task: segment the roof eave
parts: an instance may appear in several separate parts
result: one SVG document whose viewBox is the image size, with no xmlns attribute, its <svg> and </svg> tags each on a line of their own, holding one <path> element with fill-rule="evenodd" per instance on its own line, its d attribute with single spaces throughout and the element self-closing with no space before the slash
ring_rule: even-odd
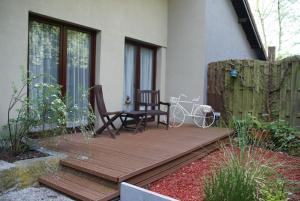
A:
<svg viewBox="0 0 300 201">
<path fill-rule="evenodd" d="M 238 21 L 241 25 L 246 35 L 248 41 L 251 47 L 255 52 L 258 58 L 262 60 L 266 60 L 267 59 L 265 50 L 261 39 L 255 22 L 249 4 L 247 0 L 231 0 L 233 6 L 236 12 L 238 19 Z"/>
</svg>

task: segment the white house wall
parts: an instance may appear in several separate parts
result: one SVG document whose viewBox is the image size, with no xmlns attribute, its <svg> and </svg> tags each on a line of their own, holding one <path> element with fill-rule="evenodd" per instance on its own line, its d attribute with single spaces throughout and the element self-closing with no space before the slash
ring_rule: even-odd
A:
<svg viewBox="0 0 300 201">
<path fill-rule="evenodd" d="M 235 12 L 230 0 L 169 0 L 169 5 L 167 61 L 166 92 L 166 98 L 184 93 L 191 97 L 201 96 L 201 102 L 206 104 L 207 68 L 208 63 L 226 59 L 239 59 L 256 58 L 256 57 L 247 40 L 246 36 L 239 23 Z"/>
<path fill-rule="evenodd" d="M 205 0 L 169 0 L 168 23 L 168 37 L 166 83 L 166 99 L 170 96 L 177 96 L 182 92 L 190 97 L 199 96 L 199 95 L 203 96 L 204 92 L 204 87 L 205 68 L 204 64 L 205 58 L 204 42 L 205 38 Z"/>
<path fill-rule="evenodd" d="M 257 58 L 253 49 L 251 49 L 250 45 L 243 30 L 241 25 L 238 23 L 238 19 L 235 11 L 230 0 L 206 0 L 206 10 L 205 43 L 205 66 L 212 62 L 230 59 L 252 59 Z M 205 83 L 204 87 L 206 91 L 207 85 L 207 76 L 204 75 Z M 205 75 L 207 74 L 207 68 L 205 68 Z M 204 97 L 206 101 L 206 94 L 205 92 Z"/>
<path fill-rule="evenodd" d="M 21 83 L 20 79 L 21 75 L 20 66 L 27 67 L 27 62 L 28 18 L 29 11 L 70 22 L 100 30 L 97 36 L 96 71 L 96 83 L 102 83 L 106 101 L 109 110 L 114 110 L 121 109 L 122 105 L 123 83 L 124 53 L 124 49 L 125 37 L 129 37 L 164 47 L 166 47 L 167 43 L 168 0 L 61 0 L 0 0 L 0 23 L 1 27 L 0 36 L 0 64 L 1 68 L 0 79 L 0 95 L 1 99 L 0 110 L 0 126 L 6 122 L 6 117 L 7 109 L 12 90 L 11 85 L 14 81 L 19 87 Z M 159 72 L 164 73 L 165 63 L 165 54 L 165 49 L 159 50 L 160 61 L 164 63 L 157 65 L 161 68 Z M 158 81 L 162 87 L 165 81 Z"/>
</svg>

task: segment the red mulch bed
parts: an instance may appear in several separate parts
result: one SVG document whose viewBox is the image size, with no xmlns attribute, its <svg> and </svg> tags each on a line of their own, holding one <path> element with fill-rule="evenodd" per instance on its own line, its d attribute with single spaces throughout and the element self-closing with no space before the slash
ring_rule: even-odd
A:
<svg viewBox="0 0 300 201">
<path fill-rule="evenodd" d="M 223 151 L 217 150 L 203 158 L 185 166 L 184 166 L 177 171 L 153 183 L 149 187 L 149 189 L 158 193 L 172 197 L 178 199 L 182 201 L 200 201 L 204 200 L 204 182 L 205 176 L 209 175 L 212 170 L 215 166 L 216 162 L 220 162 L 224 157 Z M 300 182 L 300 158 L 289 156 L 288 154 L 279 152 L 264 151 L 266 158 L 272 157 L 275 161 L 281 164 L 284 164 L 284 167 L 278 169 L 278 172 L 282 173 L 288 180 L 296 181 Z M 300 183 L 297 187 L 297 192 L 295 192 L 298 196 L 296 197 L 300 198 Z"/>
</svg>

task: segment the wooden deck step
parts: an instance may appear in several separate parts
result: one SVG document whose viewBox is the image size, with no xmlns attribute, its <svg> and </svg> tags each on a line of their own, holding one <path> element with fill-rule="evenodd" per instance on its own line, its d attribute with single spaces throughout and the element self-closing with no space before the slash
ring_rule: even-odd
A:
<svg viewBox="0 0 300 201">
<path fill-rule="evenodd" d="M 98 177 L 106 179 L 114 182 L 118 182 L 118 178 L 121 174 L 120 171 L 110 169 L 93 164 L 88 162 L 88 160 L 82 160 L 70 157 L 67 158 L 60 161 L 61 165 L 78 170 L 79 171 L 94 175 Z M 115 176 L 110 176 L 112 175 L 117 175 Z"/>
<path fill-rule="evenodd" d="M 43 176 L 39 179 L 40 183 L 57 190 L 77 199 L 85 201 L 92 201 L 96 200 L 105 201 L 115 198 L 120 194 L 118 189 L 119 183 L 108 180 L 100 175 L 91 174 L 90 167 L 86 166 L 84 170 L 80 166 L 76 167 L 73 165 L 63 166 L 62 170 L 55 174 Z M 131 178 L 126 180 L 126 182 L 142 187 L 147 185 L 177 170 L 181 167 L 198 159 L 203 157 L 213 151 L 218 147 L 219 142 L 215 142 L 206 146 L 194 151 L 187 154 L 176 159 L 152 169 L 144 172 Z M 224 138 L 226 139 L 221 140 L 222 143 L 226 143 L 229 138 Z M 69 160 L 64 160 L 61 164 L 67 164 Z M 74 160 L 72 164 L 76 164 Z"/>
<path fill-rule="evenodd" d="M 215 150 L 216 143 L 217 144 L 224 139 L 227 139 L 227 136 L 219 141 L 216 141 L 203 146 L 201 146 L 182 155 L 178 155 L 171 158 L 166 158 L 165 160 L 155 161 L 151 163 L 147 163 L 147 165 L 141 165 L 133 167 L 132 166 L 132 170 L 128 169 L 126 165 L 128 166 L 132 163 L 128 163 L 120 164 L 107 163 L 101 158 L 95 158 L 95 156 L 90 157 L 83 160 L 77 157 L 76 158 L 76 154 L 70 153 L 68 158 L 61 160 L 61 164 L 66 167 L 67 167 L 99 177 L 105 179 L 118 183 L 123 181 L 127 181 L 129 179 L 137 177 L 137 176 L 153 170 L 163 166 L 166 164 L 170 165 L 177 161 L 182 162 L 186 158 L 185 156 L 189 157 L 193 157 L 192 153 L 193 154 L 198 153 L 203 154 L 208 147 L 214 147 Z"/>
<path fill-rule="evenodd" d="M 109 181 L 93 177 L 89 175 L 75 171 L 69 170 L 65 168 L 60 171 L 54 174 L 45 175 L 39 178 L 39 182 L 42 184 L 59 191 L 63 193 L 79 200 L 88 201 L 106 201 L 118 196 L 119 195 L 118 190 L 118 185 Z"/>
</svg>

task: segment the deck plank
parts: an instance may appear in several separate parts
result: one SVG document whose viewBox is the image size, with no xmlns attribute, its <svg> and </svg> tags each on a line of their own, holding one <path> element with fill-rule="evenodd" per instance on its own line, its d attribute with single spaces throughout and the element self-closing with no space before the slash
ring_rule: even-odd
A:
<svg viewBox="0 0 300 201">
<path fill-rule="evenodd" d="M 188 126 L 184 126 L 179 128 L 166 130 L 162 129 L 149 129 L 142 133 L 135 135 L 128 133 L 121 133 L 115 140 L 106 136 L 100 136 L 92 139 L 87 143 L 83 136 L 79 134 L 68 135 L 61 139 L 53 146 L 48 144 L 48 147 L 67 153 L 70 157 L 62 161 L 63 165 L 101 177 L 116 182 L 120 182 L 152 169 L 194 151 L 211 143 L 219 140 L 229 135 L 231 131 L 227 129 L 214 128 L 204 129 Z M 85 155 L 89 158 L 85 160 L 81 160 L 76 156 Z"/>
<path fill-rule="evenodd" d="M 61 171 L 56 174 L 43 176 L 39 180 L 41 183 L 60 191 L 80 200 L 93 200 L 106 201 L 116 197 L 119 195 L 118 187 L 121 181 L 125 181 L 136 185 L 143 186 L 148 184 L 167 175 L 185 165 L 204 156 L 215 149 L 219 140 L 227 139 L 231 132 L 230 130 L 214 128 L 206 129 L 201 129 L 189 126 L 185 126 L 180 128 L 167 130 L 161 129 L 149 129 L 142 133 L 135 135 L 125 132 L 113 139 L 106 135 L 93 138 L 87 142 L 81 134 L 73 134 L 55 138 L 55 140 L 46 140 L 40 143 L 47 148 L 66 153 L 69 157 L 60 161 L 63 166 Z"/>
</svg>

